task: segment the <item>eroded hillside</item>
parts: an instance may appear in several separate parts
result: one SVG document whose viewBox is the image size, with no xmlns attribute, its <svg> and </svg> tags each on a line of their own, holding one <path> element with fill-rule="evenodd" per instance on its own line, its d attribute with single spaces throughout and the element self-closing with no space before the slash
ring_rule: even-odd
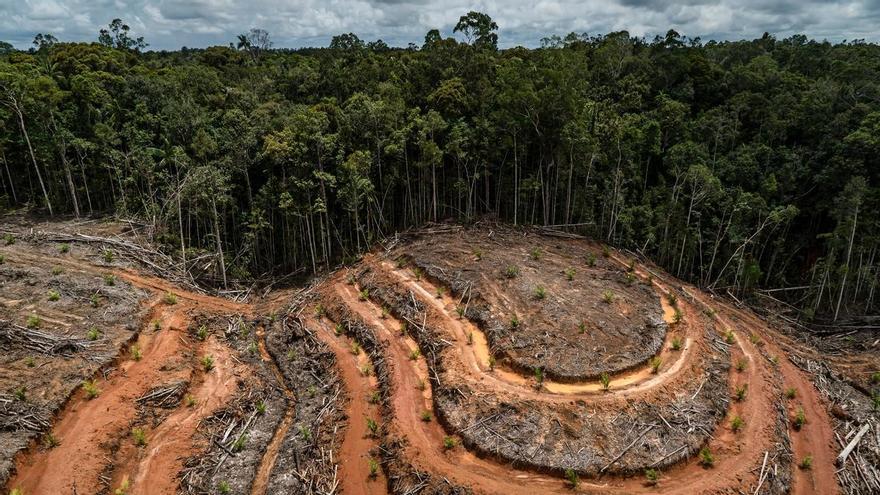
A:
<svg viewBox="0 0 880 495">
<path fill-rule="evenodd" d="M 397 236 L 350 266 L 341 267 L 301 289 L 254 291 L 244 300 L 208 295 L 174 270 L 173 263 L 138 243 L 135 234 L 112 224 L 9 225 L 2 247 L 0 329 L 0 473 L 8 492 L 37 493 L 441 493 L 869 493 L 880 488 L 877 466 L 880 435 L 870 397 L 877 385 L 867 372 L 880 366 L 874 353 L 852 349 L 848 364 L 776 330 L 746 309 L 686 285 L 642 260 L 568 234 L 491 225 L 473 227 L 435 226 Z"/>
</svg>

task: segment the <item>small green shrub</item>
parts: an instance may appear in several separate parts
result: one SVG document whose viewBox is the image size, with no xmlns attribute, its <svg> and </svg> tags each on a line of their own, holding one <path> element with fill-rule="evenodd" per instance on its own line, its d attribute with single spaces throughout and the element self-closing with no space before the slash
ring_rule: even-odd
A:
<svg viewBox="0 0 880 495">
<path fill-rule="evenodd" d="M 430 412 L 426 410 L 421 413 L 421 420 L 424 422 L 429 422 L 432 420 L 432 416 Z"/>
<path fill-rule="evenodd" d="M 142 357 L 142 352 L 138 344 L 134 344 L 129 348 L 132 359 L 136 361 L 140 361 Z"/>
<path fill-rule="evenodd" d="M 607 245 L 603 245 L 602 248 L 602 256 L 605 258 L 609 258 L 611 253 L 610 250 L 610 249 Z"/>
<path fill-rule="evenodd" d="M 743 420 L 739 415 L 735 415 L 732 419 L 730 423 L 730 427 L 733 432 L 739 432 L 742 428 L 744 424 Z"/>
<path fill-rule="evenodd" d="M 536 299 L 541 300 L 545 299 L 546 295 L 546 289 L 542 286 L 537 286 L 534 290 L 534 295 Z"/>
<path fill-rule="evenodd" d="M 645 472 L 646 482 L 649 486 L 653 486 L 657 484 L 659 480 L 660 474 L 658 470 L 652 469 L 647 469 Z"/>
<path fill-rule="evenodd" d="M 114 286 L 116 281 L 116 277 L 112 274 L 105 274 L 104 273 L 103 278 L 105 285 L 110 286 Z"/>
<path fill-rule="evenodd" d="M 595 254 L 593 253 L 588 253 L 585 260 L 587 265 L 593 268 L 596 264 L 597 258 Z"/>
<path fill-rule="evenodd" d="M 676 307 L 673 313 L 673 323 L 677 324 L 681 322 L 684 316 L 683 312 L 680 308 Z"/>
<path fill-rule="evenodd" d="M 204 355 L 200 361 L 205 372 L 210 372 L 214 367 L 214 359 L 212 355 Z"/>
<path fill-rule="evenodd" d="M 414 361 L 418 359 L 421 355 L 419 349 L 414 349 L 410 352 L 409 359 Z"/>
<path fill-rule="evenodd" d="M 3 265 L 5 262 L 5 256 L 1 254 L 0 255 L 0 265 Z"/>
<path fill-rule="evenodd" d="M 379 427 L 378 423 L 374 419 L 370 418 L 366 418 L 366 423 L 368 431 L 369 436 L 373 438 L 378 438 Z"/>
<path fill-rule="evenodd" d="M 320 303 L 316 305 L 314 309 L 314 313 L 315 317 L 320 318 L 324 316 L 325 312 L 324 306 Z"/>
<path fill-rule="evenodd" d="M 122 480 L 119 486 L 114 492 L 114 495 L 127 495 L 128 491 L 130 487 L 130 481 L 127 477 Z"/>
<path fill-rule="evenodd" d="M 63 273 L 64 270 L 60 267 L 56 266 L 52 268 L 51 272 L 53 276 L 57 276 Z"/>
<path fill-rule="evenodd" d="M 475 259 L 475 261 L 479 261 L 482 259 L 483 253 L 481 249 L 477 248 L 473 250 L 473 254 Z"/>
<path fill-rule="evenodd" d="M 580 481 L 579 477 L 577 473 L 574 469 L 568 468 L 565 471 L 565 477 L 570 488 L 575 489 L 579 486 Z"/>
<path fill-rule="evenodd" d="M 360 346 L 357 342 L 353 342 L 350 347 L 350 350 L 351 354 L 356 355 L 354 356 L 359 355 L 361 351 L 361 347 Z"/>
<path fill-rule="evenodd" d="M 805 470 L 810 470 L 812 466 L 812 463 L 813 459 L 811 455 L 808 455 L 803 458 L 799 464 L 800 469 Z"/>
<path fill-rule="evenodd" d="M 92 307 L 96 308 L 98 307 L 100 302 L 100 298 L 97 292 L 93 293 L 90 297 L 90 303 Z"/>
<path fill-rule="evenodd" d="M 567 281 L 572 281 L 576 273 L 574 269 L 573 268 L 569 268 L 564 271 Z"/>
<path fill-rule="evenodd" d="M 615 298 L 615 294 L 610 290 L 604 290 L 602 293 L 602 300 L 607 304 L 612 304 Z"/>
<path fill-rule="evenodd" d="M 112 263 L 115 259 L 115 255 L 113 251 L 109 249 L 105 249 L 103 252 L 103 257 L 104 261 L 108 263 Z"/>
<path fill-rule="evenodd" d="M 41 319 L 38 315 L 32 314 L 27 317 L 26 322 L 26 327 L 30 329 L 39 329 L 42 323 Z"/>
<path fill-rule="evenodd" d="M 519 269 L 517 266 L 513 265 L 508 265 L 505 269 L 504 273 L 506 278 L 511 279 L 512 279 L 517 277 L 519 273 Z"/>
<path fill-rule="evenodd" d="M 510 321 L 510 325 L 512 329 L 515 329 L 519 327 L 521 322 L 520 321 L 516 315 L 513 315 Z"/>
<path fill-rule="evenodd" d="M 334 327 L 334 333 L 336 336 L 340 336 L 343 334 L 344 328 L 342 324 L 341 323 L 337 323 Z"/>
<path fill-rule="evenodd" d="M 413 273 L 416 280 L 416 281 L 420 281 L 422 279 L 423 275 L 423 271 L 420 267 L 417 267 L 413 268 Z"/>
<path fill-rule="evenodd" d="M 367 363 L 358 368 L 363 376 L 368 377 L 372 375 L 373 373 L 373 369 L 371 364 Z"/>
<path fill-rule="evenodd" d="M 870 377 L 870 383 L 875 385 L 880 384 L 880 372 L 874 372 Z"/>
<path fill-rule="evenodd" d="M 21 401 L 23 402 L 27 400 L 27 396 L 26 389 L 24 386 L 20 386 L 16 388 L 15 388 L 13 392 L 13 396 L 14 396 L 16 400 Z"/>
<path fill-rule="evenodd" d="M 375 478 L 378 476 L 379 464 L 375 459 L 370 458 L 369 460 L 368 458 L 369 473 L 369 477 L 371 478 Z"/>
<path fill-rule="evenodd" d="M 542 368 L 538 367 L 537 366 L 534 370 L 534 374 L 536 382 L 539 385 L 543 383 L 544 379 L 544 374 Z"/>
<path fill-rule="evenodd" d="M 748 361 L 744 358 L 740 358 L 736 363 L 735 367 L 738 372 L 744 372 L 747 367 Z"/>
<path fill-rule="evenodd" d="M 174 305 L 178 303 L 178 299 L 177 295 L 172 292 L 169 291 L 164 295 L 163 300 L 166 304 L 170 305 Z"/>
<path fill-rule="evenodd" d="M 262 400 L 258 400 L 256 403 L 256 411 L 258 415 L 263 415 L 266 413 L 267 409 L 266 403 Z"/>
<path fill-rule="evenodd" d="M 231 493 L 231 487 L 230 485 L 227 481 L 223 480 L 225 481 L 220 481 L 218 484 L 218 490 L 221 494 L 225 495 Z"/>
<path fill-rule="evenodd" d="M 10 245 L 14 244 L 16 240 L 13 234 L 9 233 L 8 233 L 3 236 L 3 237 L 5 245 Z"/>
<path fill-rule="evenodd" d="M 682 347 L 682 340 L 678 337 L 674 337 L 671 342 L 671 346 L 672 350 L 677 351 L 679 351 Z"/>
<path fill-rule="evenodd" d="M 650 359 L 649 363 L 653 374 L 657 374 L 662 364 L 662 359 L 658 357 L 654 357 Z"/>
<path fill-rule="evenodd" d="M 443 297 L 445 293 L 445 288 L 443 287 L 439 286 L 437 287 L 436 288 L 436 298 L 440 299 L 441 298 Z"/>
<path fill-rule="evenodd" d="M 531 250 L 530 255 L 531 259 L 535 261 L 540 260 L 542 253 L 540 249 L 536 247 Z"/>
<path fill-rule="evenodd" d="M 70 250 L 70 245 L 67 243 L 63 243 L 59 245 L 59 252 L 63 254 L 66 253 L 68 253 Z"/>
<path fill-rule="evenodd" d="M 36 364 L 35 360 L 32 356 L 28 356 L 24 361 L 26 366 L 30 368 L 32 368 L 36 366 Z"/>
<path fill-rule="evenodd" d="M 711 451 L 708 447 L 703 447 L 699 453 L 699 463 L 705 467 L 712 467 L 714 464 L 714 457 Z"/>
<path fill-rule="evenodd" d="M 443 442 L 444 451 L 445 450 L 450 450 L 456 447 L 457 442 L 455 438 L 451 436 L 445 436 Z"/>
<path fill-rule="evenodd" d="M 367 301 L 369 298 L 369 289 L 364 288 L 366 289 L 362 289 L 359 293 L 359 300 L 362 301 Z"/>
<path fill-rule="evenodd" d="M 60 298 L 60 294 L 58 291 L 54 290 L 49 290 L 47 296 L 48 301 L 55 302 L 53 301 L 58 301 Z"/>
<path fill-rule="evenodd" d="M 670 292 L 666 295 L 668 303 L 673 306 L 676 306 L 677 304 L 678 299 L 676 294 L 672 292 Z"/>
<path fill-rule="evenodd" d="M 797 393 L 796 389 L 794 388 L 787 388 L 785 392 L 785 397 L 790 400 L 795 398 Z"/>
<path fill-rule="evenodd" d="M 203 341 L 207 338 L 208 332 L 206 325 L 200 325 L 197 330 L 196 332 L 196 336 L 198 340 Z"/>
<path fill-rule="evenodd" d="M 735 392 L 734 397 L 737 402 L 741 402 L 745 399 L 747 392 L 747 384 L 742 384 L 744 385 L 739 385 L 735 387 Z"/>
<path fill-rule="evenodd" d="M 141 447 L 147 444 L 145 433 L 142 428 L 134 428 L 131 432 L 135 445 Z"/>
<path fill-rule="evenodd" d="M 187 407 L 194 407 L 197 403 L 197 399 L 191 394 L 186 394 L 184 397 L 184 402 Z"/>
<path fill-rule="evenodd" d="M 311 438 L 311 431 L 309 427 L 304 425 L 301 425 L 299 429 L 301 439 L 305 441 L 309 441 Z"/>
<path fill-rule="evenodd" d="M 792 424 L 795 430 L 799 430 L 806 424 L 807 420 L 803 408 L 799 406 L 796 411 L 793 419 L 792 420 Z"/>
<path fill-rule="evenodd" d="M 239 452 L 243 450 L 246 445 L 248 440 L 248 437 L 245 433 L 236 439 L 232 446 L 232 452 Z"/>
<path fill-rule="evenodd" d="M 602 385 L 604 391 L 608 391 L 610 387 L 611 378 L 609 374 L 606 372 L 602 372 L 600 375 L 600 381 Z"/>
<path fill-rule="evenodd" d="M 416 388 L 421 391 L 425 391 L 426 387 L 426 383 L 424 380 L 420 379 L 417 384 Z"/>
<path fill-rule="evenodd" d="M 45 449 L 51 449 L 56 447 L 60 444 L 60 440 L 51 432 L 49 432 L 44 435 L 43 440 L 43 444 Z"/>
<path fill-rule="evenodd" d="M 94 380 L 88 380 L 83 383 L 83 390 L 85 391 L 87 399 L 94 399 L 100 395 L 100 390 Z"/>
<path fill-rule="evenodd" d="M 735 337 L 733 332 L 729 329 L 728 328 L 725 334 L 725 339 L 726 343 L 731 345 L 735 343 Z"/>
<path fill-rule="evenodd" d="M 494 356 L 489 356 L 488 361 L 488 366 L 490 371 L 494 370 L 496 362 L 496 360 Z"/>
</svg>

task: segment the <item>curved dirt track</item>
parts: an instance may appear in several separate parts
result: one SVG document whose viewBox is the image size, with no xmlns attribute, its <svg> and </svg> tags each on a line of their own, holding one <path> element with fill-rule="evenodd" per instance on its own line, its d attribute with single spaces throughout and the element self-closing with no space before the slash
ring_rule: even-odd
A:
<svg viewBox="0 0 880 495">
<path fill-rule="evenodd" d="M 735 330 L 731 362 L 746 359 L 744 372 L 730 371 L 730 395 L 741 384 L 748 385 L 748 394 L 742 402 L 731 401 L 728 417 L 719 424 L 708 443 L 716 458 L 713 468 L 704 468 L 694 459 L 672 466 L 663 472 L 658 486 L 649 486 L 639 477 L 606 476 L 581 482 L 577 490 L 598 493 L 715 493 L 758 484 L 763 455 L 773 451 L 779 415 L 775 405 L 781 400 L 782 385 L 774 381 L 776 367 L 768 360 L 750 336 L 767 334 L 767 327 L 754 318 L 747 324 L 733 324 L 728 318 L 726 305 L 710 305 L 695 297 L 692 303 L 679 300 L 687 315 L 714 308 L 719 340 L 727 327 Z M 441 446 L 448 433 L 437 421 L 422 422 L 419 408 L 431 408 L 429 390 L 420 393 L 417 384 L 428 376 L 409 359 L 416 342 L 399 335 L 400 322 L 384 314 L 381 308 L 359 296 L 357 290 L 338 276 L 329 282 L 333 288 L 329 295 L 339 299 L 374 329 L 386 348 L 390 360 L 397 365 L 393 369 L 395 428 L 408 439 L 407 456 L 421 469 L 484 493 L 570 493 L 570 487 L 558 477 L 513 468 L 503 461 L 475 456 L 460 446 L 448 451 Z M 422 300 L 445 314 L 444 324 L 456 349 L 473 373 L 473 380 L 540 400 L 570 400 L 574 397 L 588 402 L 652 389 L 677 371 L 689 359 L 690 340 L 678 360 L 646 380 L 638 368 L 615 376 L 610 393 L 595 393 L 595 383 L 548 385 L 546 391 L 536 392 L 529 379 L 509 370 L 488 370 L 480 355 L 482 336 L 474 325 L 451 314 L 456 303 L 447 296 L 436 297 L 433 285 L 394 267 L 387 262 L 370 264 L 375 268 L 379 265 L 420 296 Z M 808 471 L 794 470 L 793 493 L 837 493 L 837 485 L 833 470 L 834 451 L 827 435 L 830 428 L 824 408 L 809 380 L 786 361 L 778 368 L 788 386 L 796 387 L 810 418 L 814 412 L 820 435 L 811 435 L 807 426 L 797 433 L 791 429 L 794 457 L 810 454 L 824 466 Z M 681 285 L 655 276 L 652 282 L 662 293 Z M 729 421 L 734 414 L 746 418 L 745 424 L 737 434 L 730 430 Z M 767 345 L 763 352 L 773 355 L 775 348 Z M 472 334 L 473 345 L 467 343 L 466 334 Z M 339 367 L 352 366 L 340 360 Z"/>
<path fill-rule="evenodd" d="M 7 487 L 20 489 L 27 494 L 50 493 L 95 493 L 128 485 L 127 494 L 173 494 L 177 492 L 176 473 L 180 473 L 185 458 L 199 451 L 194 436 L 198 422 L 226 402 L 235 390 L 237 377 L 247 373 L 247 368 L 233 361 L 229 348 L 209 336 L 204 343 L 188 339 L 186 332 L 195 311 L 246 312 L 247 306 L 224 299 L 184 291 L 162 280 L 127 270 L 95 266 L 85 262 L 67 258 L 56 260 L 66 268 L 100 276 L 109 272 L 137 287 L 147 289 L 155 294 L 146 304 L 148 309 L 136 339 L 132 344 L 140 349 L 140 358 L 132 359 L 127 346 L 121 350 L 116 362 L 106 373 L 93 379 L 99 393 L 90 398 L 83 387 L 77 390 L 58 414 L 53 424 L 52 433 L 60 443 L 52 449 L 33 448 L 18 457 L 16 473 L 7 483 Z M 136 398 L 143 396 L 155 387 L 178 381 L 189 382 L 188 393 L 194 398 L 194 405 L 179 404 L 155 429 L 143 424 L 146 446 L 136 448 L 131 438 L 132 427 L 138 423 Z M 210 354 L 216 363 L 213 372 L 201 371 L 198 359 Z M 19 250 L 13 255 L 18 259 L 33 263 L 46 262 L 36 255 Z M 177 299 L 173 305 L 165 300 L 167 293 L 173 293 Z"/>
<path fill-rule="evenodd" d="M 806 375 L 787 360 L 778 335 L 750 311 L 710 297 L 646 264 L 636 266 L 633 272 L 656 289 L 669 328 L 658 354 L 663 363 L 655 374 L 648 363 L 612 375 L 608 392 L 597 379 L 563 383 L 546 380 L 537 388 L 534 378 L 500 364 L 490 368 L 488 338 L 475 323 L 457 313 L 462 302 L 437 289 L 441 286 L 376 255 L 367 255 L 361 264 L 402 288 L 427 308 L 424 315 L 444 334 L 455 371 L 482 393 L 496 393 L 528 401 L 581 404 L 585 415 L 629 401 L 645 401 L 662 394 L 675 394 L 680 385 L 701 380 L 697 364 L 707 345 L 724 345 L 725 331 L 731 330 L 728 413 L 707 436 L 706 445 L 715 456 L 714 467 L 705 468 L 693 457 L 663 469 L 657 485 L 647 485 L 642 475 L 606 475 L 581 479 L 575 493 L 762 493 L 762 460 L 769 456 L 771 465 L 780 439 L 780 424 L 791 449 L 791 494 L 839 493 L 834 465 L 837 449 L 826 403 Z M 176 494 L 184 460 L 203 449 L 194 435 L 199 424 L 234 395 L 237 380 L 250 372 L 247 365 L 237 360 L 228 346 L 211 335 L 203 342 L 188 338 L 187 332 L 196 312 L 254 314 L 254 306 L 179 289 L 165 281 L 132 270 L 108 267 L 65 258 L 57 262 L 66 268 L 99 276 L 110 271 L 133 285 L 152 292 L 136 343 L 144 354 L 140 360 L 131 359 L 126 346 L 106 376 L 95 379 L 101 394 L 91 399 L 79 388 L 59 413 L 51 429 L 61 444 L 51 449 L 33 448 L 17 459 L 17 473 L 6 485 L 28 495 L 38 493 L 97 493 L 129 483 L 127 494 Z M 336 457 L 342 494 L 387 494 L 392 483 L 383 468 L 375 470 L 383 434 L 405 439 L 402 455 L 414 468 L 475 492 L 507 494 L 572 493 L 573 489 L 559 473 L 540 472 L 514 465 L 500 457 L 483 457 L 463 446 L 456 432 L 438 419 L 427 360 L 417 354 L 419 342 L 401 330 L 403 322 L 361 292 L 341 270 L 318 285 L 319 301 L 333 301 L 347 308 L 373 332 L 389 365 L 390 398 L 387 419 L 375 398 L 379 387 L 368 353 L 352 350 L 357 342 L 336 327 L 337 321 L 319 314 L 303 318 L 303 322 L 332 352 L 348 397 L 345 406 L 347 421 Z M 266 446 L 249 489 L 252 495 L 266 494 L 272 472 L 295 417 L 295 397 L 266 347 L 264 328 L 256 326 L 259 355 L 280 383 L 288 407 Z M 143 424 L 134 401 L 156 386 L 185 380 L 196 404 L 174 406 L 158 424 Z M 715 342 L 707 342 L 703 327 L 695 322 L 706 312 L 714 327 Z M 677 293 L 684 320 L 674 324 L 673 308 L 663 295 Z M 131 440 L 131 428 L 143 426 L 147 446 L 137 448 Z M 808 421 L 799 431 L 792 428 L 790 418 L 802 406 Z M 45 262 L 40 256 L 18 249 L 13 256 L 31 263 Z M 213 371 L 204 372 L 198 359 L 211 354 L 217 363 Z M 811 470 L 797 469 L 796 464 L 807 455 L 814 459 Z M 733 432 L 729 424 L 735 415 L 745 419 L 741 430 Z M 732 400 L 737 387 L 746 385 L 747 393 L 742 401 Z M 613 253 L 609 259 L 624 269 L 630 262 Z M 275 308 L 279 299 L 272 293 L 263 304 Z M 374 420 L 385 432 L 372 432 L 366 420 Z M 796 389 L 794 400 L 785 400 L 782 390 Z M 169 305 L 163 296 L 171 291 L 179 300 Z M 443 447 L 449 436 L 459 440 L 454 448 Z M 671 350 L 674 337 L 683 343 L 681 350 Z M 744 361 L 741 371 L 733 364 Z"/>
</svg>

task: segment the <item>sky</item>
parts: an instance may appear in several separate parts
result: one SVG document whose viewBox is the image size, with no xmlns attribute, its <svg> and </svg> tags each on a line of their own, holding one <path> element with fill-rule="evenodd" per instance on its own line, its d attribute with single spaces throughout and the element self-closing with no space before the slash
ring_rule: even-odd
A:
<svg viewBox="0 0 880 495">
<path fill-rule="evenodd" d="M 754 39 L 767 32 L 782 38 L 795 34 L 833 41 L 860 39 L 880 43 L 880 0 L 818 1 L 814 0 L 600 0 L 488 0 L 475 3 L 461 0 L 433 1 L 423 0 L 0 0 L 0 39 L 20 48 L 29 48 L 36 33 L 51 33 L 62 41 L 95 41 L 99 29 L 118 17 L 130 25 L 134 36 L 143 36 L 154 50 L 225 45 L 253 27 L 267 29 L 276 47 L 328 46 L 331 36 L 352 31 L 365 41 L 380 39 L 393 46 L 405 46 L 411 42 L 421 45 L 427 30 L 436 29 L 449 36 L 460 15 L 472 10 L 486 12 L 499 24 L 499 46 L 539 46 L 541 38 L 555 34 L 564 35 L 570 32 L 598 34 L 621 30 L 650 38 L 671 28 L 686 36 L 719 40 Z"/>
</svg>

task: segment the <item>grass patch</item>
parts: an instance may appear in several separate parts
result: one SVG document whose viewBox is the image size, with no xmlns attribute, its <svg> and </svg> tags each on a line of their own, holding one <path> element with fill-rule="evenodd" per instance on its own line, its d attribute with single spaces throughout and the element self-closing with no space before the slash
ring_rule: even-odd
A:
<svg viewBox="0 0 880 495">
<path fill-rule="evenodd" d="M 60 294 L 58 291 L 54 290 L 49 290 L 47 294 L 47 297 L 48 301 L 53 302 L 58 301 L 60 298 Z"/>
</svg>

